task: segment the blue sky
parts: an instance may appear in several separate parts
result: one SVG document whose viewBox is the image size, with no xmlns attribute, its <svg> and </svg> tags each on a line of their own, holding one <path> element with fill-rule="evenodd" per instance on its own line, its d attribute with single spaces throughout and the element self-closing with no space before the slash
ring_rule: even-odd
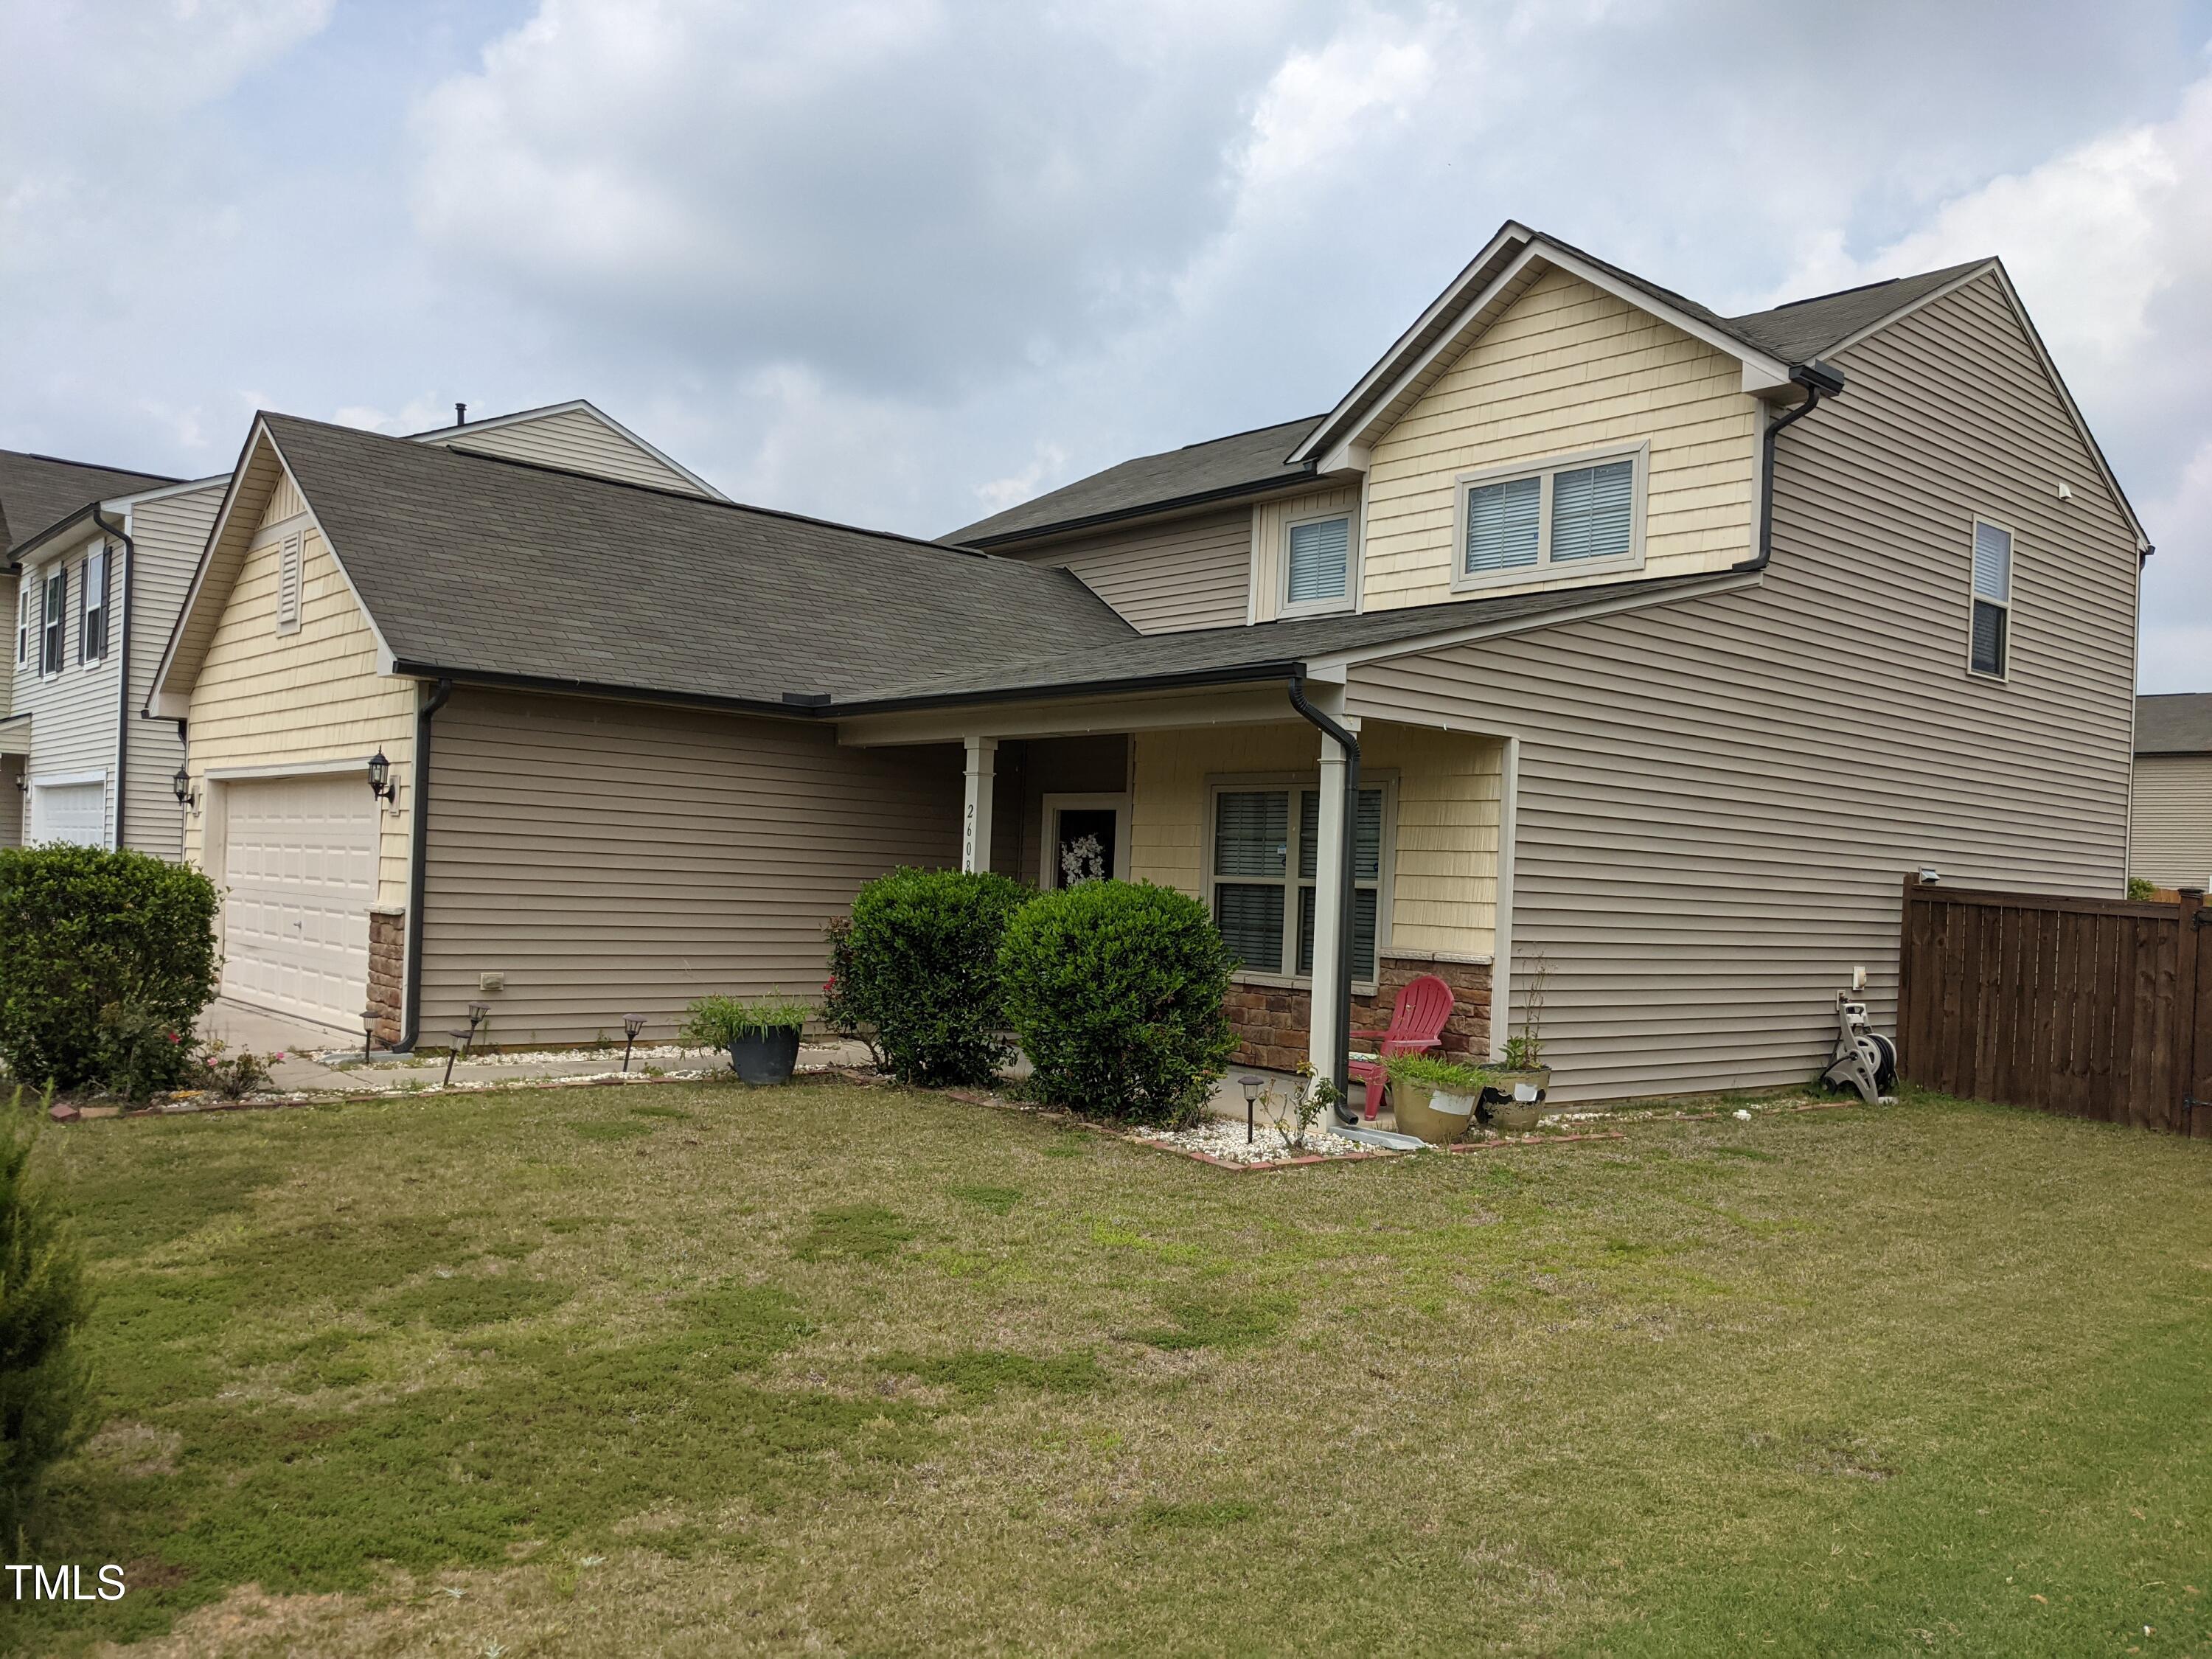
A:
<svg viewBox="0 0 2212 1659">
<path fill-rule="evenodd" d="M 2144 689 L 2212 688 L 2212 5 L 1547 3 L 1339 7 L 1275 0 L 1102 0 L 1026 8 L 842 0 L 802 8 L 714 0 L 160 0 L 94 6 L 0 1 L 0 444 L 194 475 L 227 468 L 256 406 L 401 430 L 441 421 L 458 398 L 480 414 L 586 395 L 741 499 L 932 534 L 1128 455 L 1316 411 L 1332 402 L 1504 217 L 1520 217 L 1727 311 L 1991 252 L 2002 255 L 2160 550 L 2146 580 Z"/>
</svg>

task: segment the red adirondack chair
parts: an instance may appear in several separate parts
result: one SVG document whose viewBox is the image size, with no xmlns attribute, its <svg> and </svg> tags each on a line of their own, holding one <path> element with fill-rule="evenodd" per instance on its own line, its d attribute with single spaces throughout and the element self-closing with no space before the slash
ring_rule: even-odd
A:
<svg viewBox="0 0 2212 1659">
<path fill-rule="evenodd" d="M 1352 1078 L 1367 1085 L 1365 1117 L 1377 1117 L 1386 1090 L 1385 1066 L 1392 1054 L 1419 1052 L 1439 1047 L 1442 1032 L 1456 1001 L 1449 985 L 1439 977 L 1425 974 L 1410 981 L 1398 994 L 1388 1030 L 1353 1030 L 1350 1035 L 1355 1042 L 1364 1041 L 1375 1045 L 1376 1057 L 1372 1060 L 1352 1059 L 1348 1067 Z"/>
</svg>

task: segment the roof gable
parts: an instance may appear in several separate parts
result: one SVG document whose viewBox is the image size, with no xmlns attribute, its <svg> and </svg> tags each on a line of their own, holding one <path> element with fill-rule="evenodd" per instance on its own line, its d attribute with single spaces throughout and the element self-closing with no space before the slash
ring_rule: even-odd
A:
<svg viewBox="0 0 2212 1659">
<path fill-rule="evenodd" d="M 557 468 L 694 493 L 720 501 L 729 499 L 696 474 L 584 398 L 410 434 L 414 441 L 504 456 Z"/>
<path fill-rule="evenodd" d="M 2180 754 L 2212 754 L 2212 693 L 2145 695 L 2136 699 L 2134 750 L 2138 755 Z"/>
<path fill-rule="evenodd" d="M 256 522 L 276 478 L 288 471 L 377 635 L 386 672 L 781 709 L 788 697 L 851 696 L 908 675 L 964 672 L 1002 657 L 1011 626 L 1036 651 L 1087 649 L 1136 637 L 1133 629 L 1071 574 L 908 538 L 267 413 L 261 415 L 157 680 L 157 714 L 181 714 Z"/>
</svg>

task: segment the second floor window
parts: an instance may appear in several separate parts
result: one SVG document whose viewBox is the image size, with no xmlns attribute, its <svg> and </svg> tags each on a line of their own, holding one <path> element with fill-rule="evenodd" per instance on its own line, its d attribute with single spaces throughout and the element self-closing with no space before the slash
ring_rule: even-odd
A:
<svg viewBox="0 0 2212 1659">
<path fill-rule="evenodd" d="M 17 617 L 15 620 L 15 664 L 19 667 L 27 663 L 31 626 L 31 617 L 33 599 L 33 584 L 27 579 L 19 589 Z"/>
<path fill-rule="evenodd" d="M 1972 598 L 1970 669 L 1972 673 L 2002 678 L 2008 674 L 2013 541 L 2010 532 L 1994 524 L 1976 520 L 1972 559 Z"/>
<path fill-rule="evenodd" d="M 79 662 L 88 665 L 103 660 L 106 651 L 109 558 L 105 546 L 89 551 L 82 569 L 82 601 L 79 647 Z"/>
<path fill-rule="evenodd" d="M 1339 608 L 1349 603 L 1351 592 L 1352 520 L 1341 514 L 1292 523 L 1287 529 L 1285 555 L 1285 586 L 1282 607 L 1285 611 Z"/>
<path fill-rule="evenodd" d="M 44 580 L 41 617 L 40 669 L 41 675 L 57 675 L 64 671 L 68 613 L 68 579 L 66 565 L 56 565 Z"/>
<path fill-rule="evenodd" d="M 1571 571 L 1630 568 L 1640 563 L 1644 453 L 1639 451 L 1540 465 L 1510 475 L 1474 475 L 1462 479 L 1455 586 L 1483 586 Z"/>
</svg>

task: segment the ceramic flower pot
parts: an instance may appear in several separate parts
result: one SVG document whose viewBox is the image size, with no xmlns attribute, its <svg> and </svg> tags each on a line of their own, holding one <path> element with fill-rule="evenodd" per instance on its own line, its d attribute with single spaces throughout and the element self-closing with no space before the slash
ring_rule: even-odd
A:
<svg viewBox="0 0 2212 1659">
<path fill-rule="evenodd" d="M 1474 1121 L 1475 1098 L 1472 1094 L 1456 1095 L 1436 1091 L 1426 1086 L 1408 1082 L 1393 1082 L 1389 1088 L 1389 1099 L 1398 1129 L 1431 1145 L 1448 1146 L 1465 1138 Z"/>
<path fill-rule="evenodd" d="M 1507 1133 L 1526 1133 L 1535 1128 L 1542 1115 L 1551 1073 L 1549 1066 L 1508 1070 L 1492 1067 L 1490 1073 L 1496 1081 L 1484 1091 L 1482 1107 L 1484 1117 L 1492 1127 Z"/>
<path fill-rule="evenodd" d="M 732 1067 L 742 1082 L 756 1085 L 781 1085 L 788 1081 L 795 1066 L 801 1032 L 798 1027 L 782 1027 L 750 1032 L 732 1041 L 729 1048 Z"/>
</svg>

